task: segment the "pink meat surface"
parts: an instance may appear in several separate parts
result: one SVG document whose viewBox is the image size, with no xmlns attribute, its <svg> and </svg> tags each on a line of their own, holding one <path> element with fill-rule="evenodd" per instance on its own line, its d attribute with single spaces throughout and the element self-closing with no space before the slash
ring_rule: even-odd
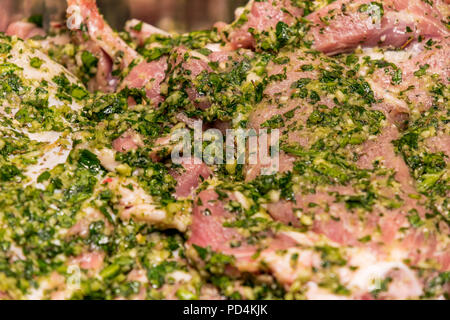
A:
<svg viewBox="0 0 450 320">
<path fill-rule="evenodd" d="M 208 179 L 212 174 L 211 170 L 209 168 L 205 163 L 197 164 L 193 161 L 190 163 L 183 163 L 181 172 L 174 172 L 172 175 L 177 182 L 175 195 L 178 197 L 186 197 L 192 194 L 194 190 L 198 187 L 202 180 Z"/>
<path fill-rule="evenodd" d="M 31 38 L 35 36 L 45 36 L 46 34 L 44 30 L 38 27 L 34 24 L 29 22 L 20 21 L 16 22 L 10 23 L 5 32 L 5 33 L 10 36 L 16 36 L 22 39 L 26 39 Z"/>
<path fill-rule="evenodd" d="M 379 45 L 397 47 L 406 46 L 412 39 L 417 39 L 419 35 L 425 38 L 440 38 L 450 35 L 442 21 L 443 17 L 437 9 L 424 1 L 414 0 L 373 2 L 369 0 L 350 1 L 346 0 L 339 0 L 313 13 L 306 18 L 314 23 L 309 33 L 310 38 L 314 40 L 314 47 L 318 50 L 329 54 L 333 54 L 352 50 L 358 46 L 375 46 Z"/>
<path fill-rule="evenodd" d="M 132 130 L 129 130 L 123 134 L 118 138 L 115 139 L 112 143 L 113 148 L 115 151 L 122 152 L 127 152 L 131 150 L 135 150 L 143 146 L 143 144 L 141 138 L 138 133 Z"/>
<path fill-rule="evenodd" d="M 257 251 L 262 249 L 264 252 L 268 252 L 290 248 L 295 246 L 296 242 L 288 236 L 282 234 L 278 235 L 271 234 L 261 235 L 265 239 L 264 244 L 256 245 L 247 242 L 244 236 L 235 229 L 230 227 L 224 227 L 224 223 L 227 219 L 232 218 L 232 214 L 224 208 L 224 203 L 219 198 L 217 193 L 213 190 L 205 190 L 200 193 L 195 201 L 193 212 L 193 221 L 191 227 L 191 235 L 187 245 L 195 245 L 205 248 L 209 248 L 214 251 L 233 256 L 237 261 L 237 266 L 243 271 L 253 271 L 258 270 L 258 258 L 251 258 Z"/>
<path fill-rule="evenodd" d="M 160 94 L 160 89 L 161 83 L 165 78 L 165 74 L 167 67 L 167 61 L 163 58 L 157 61 L 147 62 L 142 62 L 133 68 L 123 81 L 120 87 L 139 88 L 139 89 L 144 88 L 146 92 L 147 97 L 156 105 L 163 101 L 163 99 Z"/>
<path fill-rule="evenodd" d="M 253 36 L 250 32 L 252 29 L 259 33 L 275 27 L 280 20 L 287 24 L 291 24 L 295 21 L 295 17 L 301 17 L 303 10 L 293 5 L 290 0 L 270 0 L 268 1 L 254 1 L 252 2 L 245 22 L 232 31 L 228 37 L 233 49 L 242 48 L 253 48 L 255 45 L 255 40 Z"/>
</svg>

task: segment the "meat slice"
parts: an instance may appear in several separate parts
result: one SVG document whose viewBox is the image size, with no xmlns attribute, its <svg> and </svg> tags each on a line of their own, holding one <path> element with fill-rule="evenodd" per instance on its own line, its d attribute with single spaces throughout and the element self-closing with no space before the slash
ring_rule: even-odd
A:
<svg viewBox="0 0 450 320">
<path fill-rule="evenodd" d="M 176 89 L 186 90 L 185 91 L 189 98 L 198 108 L 205 109 L 209 107 L 210 103 L 201 95 L 197 91 L 194 87 L 193 83 L 197 76 L 203 72 L 211 72 L 212 70 L 208 65 L 211 60 L 206 56 L 196 51 L 187 49 L 188 48 L 182 47 L 175 47 L 171 52 L 169 63 L 173 69 L 170 70 L 169 81 L 176 83 Z M 177 79 L 175 81 L 171 79 Z M 181 76 L 182 80 L 180 81 Z"/>
<path fill-rule="evenodd" d="M 160 95 L 160 85 L 164 78 L 167 66 L 166 61 L 163 57 L 159 60 L 150 62 L 142 61 L 142 57 L 115 33 L 107 23 L 103 19 L 96 5 L 96 0 L 68 0 L 69 9 L 68 7 L 69 23 L 71 28 L 76 30 L 81 27 L 74 22 L 78 22 L 79 16 L 81 16 L 81 20 L 86 24 L 90 38 L 111 57 L 112 61 L 123 69 L 130 66 L 135 62 L 136 64 L 125 78 L 119 88 L 120 89 L 125 87 L 134 88 L 145 88 L 148 97 L 156 105 L 163 100 Z"/>
<path fill-rule="evenodd" d="M 407 114 L 406 120 L 408 120 L 411 111 L 422 113 L 431 108 L 435 102 L 433 96 L 430 91 L 434 86 L 429 84 L 439 82 L 448 87 L 450 74 L 450 64 L 447 57 L 450 55 L 450 46 L 448 41 L 433 41 L 432 48 L 424 49 L 414 56 L 396 63 L 397 68 L 401 74 L 401 79 L 400 83 L 392 83 L 392 76 L 382 68 L 369 75 L 362 73 L 368 80 L 376 94 L 376 97 L 382 101 L 379 105 L 390 117 L 395 124 L 402 120 L 402 115 Z"/>
<path fill-rule="evenodd" d="M 143 45 L 146 39 L 155 34 L 167 37 L 171 35 L 167 32 L 151 25 L 142 21 L 135 19 L 133 19 L 129 21 L 128 20 L 125 26 L 125 30 L 130 33 L 131 37 L 137 41 L 139 45 Z"/>
<path fill-rule="evenodd" d="M 120 178 L 108 178 L 103 181 L 103 185 L 107 188 L 112 191 L 116 198 L 114 204 L 120 218 L 125 221 L 132 219 L 142 222 L 157 226 L 163 229 L 176 229 L 185 233 L 190 222 L 190 218 L 187 213 L 183 210 L 174 214 L 170 214 L 166 209 L 157 203 L 158 202 L 133 180 L 129 178 L 124 179 Z"/>
<path fill-rule="evenodd" d="M 155 61 L 149 62 L 142 62 L 133 68 L 130 72 L 124 79 L 120 87 L 121 88 L 127 87 L 132 88 L 144 88 L 146 92 L 147 97 L 156 105 L 157 105 L 164 100 L 160 93 L 161 84 L 165 78 L 167 69 L 167 63 L 165 57 Z"/>
<path fill-rule="evenodd" d="M 97 7 L 95 0 L 67 0 L 68 8 L 68 25 L 71 30 L 81 30 L 81 23 L 85 23 L 87 28 L 88 33 L 92 40 L 98 43 L 101 48 L 114 60 L 116 58 L 120 59 L 122 67 L 130 65 L 132 61 L 138 57 L 138 54 L 121 39 L 104 20 Z"/>
<path fill-rule="evenodd" d="M 100 211 L 95 209 L 91 207 L 88 207 L 81 212 L 77 221 L 71 228 L 67 230 L 67 237 L 79 236 L 85 239 L 89 234 L 89 227 L 93 222 L 98 221 L 103 221 L 109 232 L 114 227 L 110 223 Z"/>
<path fill-rule="evenodd" d="M 202 162 L 198 165 L 192 158 L 190 163 L 183 163 L 182 166 L 183 167 L 181 172 L 175 171 L 172 172 L 172 176 L 174 177 L 177 182 L 175 193 L 176 197 L 181 198 L 190 196 L 193 192 L 200 184 L 201 180 L 206 180 L 213 174 L 209 168 L 206 164 Z"/>
<path fill-rule="evenodd" d="M 113 66 L 111 58 L 100 48 L 97 48 L 92 50 L 99 59 L 97 65 L 97 71 L 94 79 L 88 83 L 88 87 L 91 92 L 95 91 L 108 92 L 115 92 L 117 85 L 117 79 L 112 76 Z"/>
<path fill-rule="evenodd" d="M 309 38 L 314 41 L 315 49 L 328 54 L 333 54 L 350 51 L 360 45 L 370 47 L 379 45 L 400 48 L 406 46 L 412 41 L 421 36 L 425 38 L 442 38 L 448 36 L 449 32 L 442 22 L 443 18 L 439 10 L 433 5 L 421 0 L 406 0 L 396 1 L 390 0 L 379 2 L 375 2 L 368 0 L 351 1 L 347 0 L 339 0 L 313 13 L 306 18 L 314 23 L 309 32 Z"/>
<path fill-rule="evenodd" d="M 446 135 L 445 132 L 441 132 L 435 136 L 429 138 L 425 141 L 425 145 L 428 147 L 430 152 L 434 153 L 438 152 L 442 152 L 446 155 L 445 160 L 448 164 L 450 161 L 450 135 Z"/>
<path fill-rule="evenodd" d="M 115 139 L 112 143 L 113 149 L 118 152 L 127 152 L 131 150 L 135 150 L 144 145 L 141 137 L 138 133 L 133 130 L 130 129 L 123 133 L 120 137 Z"/>
<path fill-rule="evenodd" d="M 206 164 L 200 160 L 198 162 L 192 158 L 186 163 L 182 163 L 182 167 L 178 170 L 172 169 L 171 174 L 177 182 L 175 190 L 175 196 L 178 198 L 182 198 L 191 196 L 202 180 L 208 179 L 212 174 L 212 172 Z M 135 131 L 130 129 L 112 142 L 113 149 L 117 152 L 126 152 L 134 150 L 144 146 L 141 136 Z M 117 165 L 109 155 L 111 154 L 103 152 L 101 158 L 102 164 L 106 164 L 106 167 L 114 169 Z M 160 160 L 154 150 L 148 156 L 154 161 L 160 161 Z M 159 142 L 166 142 L 167 137 L 163 137 Z M 167 145 L 163 145 L 163 147 L 167 147 Z"/>
<path fill-rule="evenodd" d="M 112 75 L 113 67 L 113 62 L 111 58 L 98 44 L 98 43 L 92 40 L 86 40 L 83 36 L 81 32 L 76 32 L 72 34 L 71 40 L 80 46 L 81 55 L 77 56 L 77 64 L 85 69 L 83 58 L 85 51 L 93 55 L 97 60 L 95 68 L 96 68 L 95 75 L 88 81 L 87 86 L 90 92 L 100 91 L 103 92 L 115 92 L 117 87 L 118 79 Z M 51 44 L 45 44 L 47 47 Z M 50 38 L 49 41 L 53 41 Z"/>
<path fill-rule="evenodd" d="M 10 24 L 7 29 L 5 33 L 10 36 L 16 36 L 24 40 L 30 38 L 37 36 L 44 36 L 46 35 L 45 31 L 41 28 L 37 27 L 35 24 L 28 22 L 22 21 L 18 21 Z"/>
<path fill-rule="evenodd" d="M 181 198 L 191 196 L 202 180 L 208 179 L 212 174 L 212 172 L 206 164 L 200 160 L 191 158 L 189 162 L 182 162 L 182 168 L 175 170 L 171 170 L 171 174 L 177 182 L 175 193 L 176 197 Z M 130 129 L 112 142 L 113 149 L 117 152 L 126 152 L 134 150 L 144 146 L 141 136 L 135 131 Z M 158 141 L 162 144 L 161 148 L 165 148 L 169 147 L 168 142 L 168 137 L 164 137 L 156 141 L 157 145 L 156 150 L 152 150 L 149 156 L 153 161 L 161 161 L 157 154 L 157 150 L 159 150 Z M 111 157 L 111 153 L 103 152 L 100 158 L 105 167 L 114 168 L 118 165 Z"/>
<path fill-rule="evenodd" d="M 210 248 L 212 251 L 232 256 L 235 260 L 236 266 L 239 271 L 246 272 L 257 272 L 260 268 L 259 264 L 267 254 L 269 257 L 274 251 L 295 247 L 296 243 L 292 238 L 284 234 L 275 235 L 271 231 L 263 232 L 260 236 L 261 242 L 256 244 L 246 241 L 245 237 L 236 229 L 232 227 L 223 227 L 225 222 L 232 217 L 232 213 L 226 210 L 222 201 L 214 190 L 209 189 L 201 192 L 195 201 L 193 212 L 193 219 L 191 227 L 191 235 L 188 241 L 188 247 L 193 245 L 205 248 Z M 260 253 L 259 257 L 255 257 L 255 253 L 259 251 Z M 277 263 L 276 258 L 272 262 Z"/>
<path fill-rule="evenodd" d="M 230 43 L 233 50 L 240 48 L 245 48 L 250 49 L 255 47 L 255 40 L 252 32 L 260 34 L 260 33 L 274 29 L 279 21 L 281 21 L 289 25 L 295 22 L 296 17 L 301 17 L 303 13 L 303 9 L 293 5 L 293 2 L 289 0 L 270 0 L 266 1 L 250 1 L 248 5 L 242 10 L 239 11 L 239 18 L 230 28 L 222 23 L 216 25 L 220 31 L 228 33 L 227 39 Z"/>
<path fill-rule="evenodd" d="M 90 270 L 96 271 L 100 269 L 103 265 L 105 255 L 101 252 L 97 251 L 94 251 L 90 252 L 85 252 L 76 257 L 72 258 L 68 265 L 79 265 L 80 268 Z"/>
</svg>

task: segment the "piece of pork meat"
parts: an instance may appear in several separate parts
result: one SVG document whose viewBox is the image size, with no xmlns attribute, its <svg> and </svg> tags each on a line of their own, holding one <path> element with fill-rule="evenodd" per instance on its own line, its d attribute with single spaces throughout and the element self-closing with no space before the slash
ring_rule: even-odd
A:
<svg viewBox="0 0 450 320">
<path fill-rule="evenodd" d="M 20 38 L 25 40 L 36 36 L 42 36 L 42 37 L 46 35 L 45 31 L 41 28 L 40 28 L 33 23 L 22 21 L 18 21 L 10 24 L 9 25 L 5 32 L 7 35 L 12 36 L 16 36 Z"/>
<path fill-rule="evenodd" d="M 118 79 L 112 75 L 113 67 L 113 62 L 111 58 L 96 42 L 89 40 L 84 39 L 81 32 L 74 32 L 71 38 L 73 42 L 79 45 L 80 51 L 86 51 L 90 53 L 98 59 L 96 69 L 95 75 L 87 82 L 87 87 L 90 92 L 101 91 L 99 92 L 111 93 L 116 91 L 118 82 Z M 83 62 L 80 55 L 77 60 L 77 65 L 83 66 Z"/>
<path fill-rule="evenodd" d="M 210 168 L 203 162 L 199 161 L 201 164 L 196 163 L 194 158 L 190 158 L 190 162 L 182 163 L 182 170 L 173 170 L 171 174 L 177 182 L 175 189 L 175 194 L 177 198 L 182 198 L 186 197 L 191 196 L 196 189 L 199 185 L 202 180 L 206 180 L 212 176 L 212 172 Z"/>
<path fill-rule="evenodd" d="M 201 181 L 209 178 L 212 174 L 212 173 L 208 166 L 203 162 L 197 163 L 192 157 L 189 162 L 181 164 L 182 168 L 179 170 L 171 170 L 171 174 L 177 182 L 175 189 L 175 196 L 178 198 L 184 198 L 193 195 L 193 193 L 199 185 Z M 141 136 L 136 132 L 132 130 L 128 130 L 119 137 L 112 141 L 112 145 L 114 152 L 126 152 L 134 150 L 144 146 Z M 106 168 L 115 169 L 116 165 L 111 166 L 110 163 L 115 163 L 113 159 L 114 153 L 107 153 L 103 151 L 100 155 L 100 159 Z M 152 152 L 149 156 L 151 158 L 155 161 L 159 161 L 162 159 L 157 158 L 155 153 Z M 163 139 L 165 143 L 167 139 L 164 136 Z M 161 147 L 165 147 L 164 143 Z"/>
<path fill-rule="evenodd" d="M 293 5 L 293 2 L 289 0 L 271 0 L 267 1 L 250 1 L 247 6 L 239 11 L 239 18 L 231 27 L 219 22 L 216 26 L 222 33 L 227 33 L 226 39 L 230 44 L 232 49 L 244 48 L 251 49 L 255 47 L 255 39 L 251 32 L 251 31 L 259 33 L 275 28 L 278 22 L 281 21 L 289 25 L 290 25 L 296 21 L 296 17 L 301 17 L 303 13 L 303 9 Z"/>
<path fill-rule="evenodd" d="M 350 51 L 360 45 L 369 47 L 378 46 L 391 46 L 397 48 L 405 47 L 412 41 L 417 40 L 419 36 L 426 38 L 443 38 L 449 36 L 449 32 L 443 22 L 443 16 L 435 5 L 419 0 L 410 0 L 373 2 L 369 0 L 350 1 L 346 0 L 338 0 L 306 17 L 313 25 L 309 32 L 308 37 L 313 40 L 315 49 L 328 54 L 333 54 Z"/>
<path fill-rule="evenodd" d="M 139 45 L 143 45 L 148 38 L 154 34 L 168 37 L 171 35 L 165 31 L 142 21 L 134 19 L 127 21 L 125 26 L 125 30 L 130 33 L 130 35 Z"/>
<path fill-rule="evenodd" d="M 232 256 L 236 261 L 236 267 L 241 272 L 256 272 L 260 269 L 259 264 L 265 255 L 270 255 L 276 251 L 296 246 L 296 241 L 287 235 L 281 233 L 277 235 L 269 230 L 262 232 L 259 236 L 262 241 L 256 244 L 249 243 L 243 234 L 231 227 L 224 227 L 225 220 L 232 217 L 232 214 L 224 208 L 224 202 L 220 200 L 218 194 L 213 190 L 209 189 L 201 192 L 195 200 L 193 212 L 193 221 L 191 227 L 191 235 L 188 242 L 188 247 L 193 245 L 204 248 L 209 248 L 213 251 Z M 255 258 L 254 256 L 259 250 L 261 253 L 260 257 Z"/>
<path fill-rule="evenodd" d="M 362 75 L 367 78 L 379 99 L 391 100 L 395 104 L 399 106 L 397 112 L 403 112 L 410 113 L 411 109 L 421 112 L 427 111 L 434 103 L 432 95 L 430 93 L 430 81 L 429 76 L 435 77 L 433 81 L 437 80 L 447 87 L 449 85 L 450 73 L 450 65 L 447 58 L 450 53 L 450 46 L 449 41 L 434 41 L 432 48 L 424 49 L 413 57 L 409 57 L 405 60 L 397 62 L 396 66 L 401 73 L 401 83 L 392 84 L 392 77 L 382 69 L 377 70 L 371 75 L 367 75 L 362 72 Z M 426 68 L 423 75 L 417 75 L 421 68 Z"/>
<path fill-rule="evenodd" d="M 99 45 L 110 57 L 119 59 L 122 67 L 128 67 L 138 56 L 137 52 L 127 45 L 112 29 L 104 20 L 98 10 L 95 0 L 67 0 L 68 8 L 68 24 L 70 29 L 75 30 L 80 30 L 82 22 L 86 24 L 87 31 L 92 40 L 98 43 Z"/>
<path fill-rule="evenodd" d="M 103 185 L 108 189 L 112 191 L 117 198 L 114 204 L 120 218 L 125 221 L 132 219 L 153 225 L 163 229 L 176 229 L 182 232 L 186 232 L 190 222 L 190 217 L 187 211 L 181 210 L 175 214 L 170 213 L 159 205 L 154 199 L 131 178 L 108 178 L 103 181 Z"/>
<path fill-rule="evenodd" d="M 141 137 L 138 133 L 133 130 L 130 129 L 114 140 L 113 139 L 112 145 L 113 149 L 118 152 L 127 152 L 132 150 L 136 150 L 140 147 L 144 147 L 144 144 Z"/>
<path fill-rule="evenodd" d="M 90 38 L 111 57 L 113 63 L 123 69 L 129 67 L 133 62 L 137 63 L 124 79 L 119 87 L 121 89 L 127 86 L 131 88 L 145 88 L 148 97 L 157 105 L 162 99 L 160 95 L 160 85 L 164 78 L 167 66 L 165 58 L 150 62 L 142 61 L 142 57 L 115 33 L 109 25 L 105 22 L 98 9 L 95 0 L 68 0 L 68 16 L 69 21 L 78 22 L 79 17 L 86 25 Z M 72 23 L 71 28 L 77 31 L 81 26 Z"/>
<path fill-rule="evenodd" d="M 379 2 L 367 0 L 337 0 L 326 6 L 318 4 L 312 4 L 318 10 L 304 17 L 311 22 L 305 39 L 312 41 L 315 49 L 330 55 L 353 50 L 358 46 L 369 47 L 378 46 L 385 46 L 401 48 L 406 46 L 420 37 L 427 38 L 441 39 L 449 36 L 449 32 L 444 23 L 445 13 L 442 9 L 446 5 L 439 1 L 431 4 L 421 0 L 407 1 L 395 1 L 391 0 Z M 252 1 L 240 12 L 239 19 L 230 26 L 219 22 L 216 26 L 233 49 L 240 48 L 255 48 L 255 39 L 253 33 L 261 34 L 274 29 L 280 20 L 290 26 L 302 17 L 304 10 L 299 6 L 294 5 L 291 1 L 274 0 L 272 1 Z"/>
</svg>

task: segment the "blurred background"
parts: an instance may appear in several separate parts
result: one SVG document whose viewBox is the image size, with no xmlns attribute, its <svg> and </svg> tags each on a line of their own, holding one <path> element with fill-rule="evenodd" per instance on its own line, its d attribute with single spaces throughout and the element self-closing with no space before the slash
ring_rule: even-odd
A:
<svg viewBox="0 0 450 320">
<path fill-rule="evenodd" d="M 168 31 L 177 31 L 181 32 L 204 29 L 212 26 L 215 22 L 220 21 L 231 22 L 234 17 L 234 10 L 238 7 L 244 5 L 249 0 L 97 0 L 98 5 L 108 21 L 114 28 L 119 30 L 123 28 L 125 21 L 131 18 L 139 19 L 152 24 Z M 0 31 L 3 31 L 10 22 L 16 21 L 34 15 L 44 14 L 44 22 L 59 20 L 63 17 L 66 7 L 66 0 L 0 0 Z"/>
</svg>

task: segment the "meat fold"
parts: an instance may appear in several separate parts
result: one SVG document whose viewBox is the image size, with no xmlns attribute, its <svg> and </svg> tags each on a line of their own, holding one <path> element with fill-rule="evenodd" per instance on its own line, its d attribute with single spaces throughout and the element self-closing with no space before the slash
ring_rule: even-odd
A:
<svg viewBox="0 0 450 320">
<path fill-rule="evenodd" d="M 443 16 L 435 5 L 420 0 L 406 1 L 389 1 L 375 2 L 368 0 L 357 1 L 339 0 L 305 17 L 313 23 L 308 35 L 314 42 L 314 46 L 317 50 L 329 54 L 333 54 L 350 51 L 358 46 L 368 47 L 379 46 L 388 46 L 398 48 L 406 47 L 411 42 L 417 40 L 419 36 L 426 38 L 443 38 L 449 36 L 449 32 L 443 23 Z"/>
</svg>

